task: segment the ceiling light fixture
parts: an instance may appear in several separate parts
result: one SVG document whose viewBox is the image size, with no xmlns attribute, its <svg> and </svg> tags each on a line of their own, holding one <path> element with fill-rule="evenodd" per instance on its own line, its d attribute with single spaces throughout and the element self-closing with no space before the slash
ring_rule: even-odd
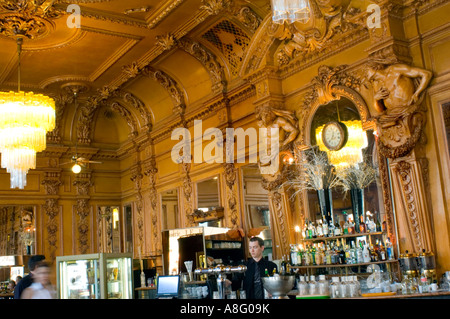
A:
<svg viewBox="0 0 450 319">
<path fill-rule="evenodd" d="M 10 176 L 10 187 L 22 189 L 26 186 L 26 176 L 29 169 L 36 169 L 36 153 L 43 151 L 46 147 L 46 133 L 55 129 L 55 103 L 53 99 L 44 95 L 31 92 L 23 92 L 20 88 L 20 60 L 24 35 L 19 34 L 17 39 L 18 57 L 18 92 L 0 92 L 0 141 L 1 167 L 6 169 Z"/>
<path fill-rule="evenodd" d="M 275 24 L 284 24 L 285 21 L 290 24 L 295 22 L 299 22 L 305 24 L 310 20 L 311 14 L 309 0 L 272 0 L 272 19 Z"/>
</svg>

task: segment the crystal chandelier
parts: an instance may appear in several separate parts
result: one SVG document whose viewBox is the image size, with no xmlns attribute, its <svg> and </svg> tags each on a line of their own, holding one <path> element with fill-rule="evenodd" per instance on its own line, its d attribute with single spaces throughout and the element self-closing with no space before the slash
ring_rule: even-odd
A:
<svg viewBox="0 0 450 319">
<path fill-rule="evenodd" d="M 362 129 L 362 124 L 360 120 L 355 120 L 351 121 L 341 121 L 347 127 L 348 135 L 348 139 L 345 145 L 340 150 L 334 151 L 329 150 L 322 141 L 322 131 L 325 125 L 316 128 L 316 141 L 321 151 L 326 151 L 331 164 L 338 168 L 343 168 L 363 162 L 363 158 L 362 149 L 368 147 L 368 141 L 366 132 Z"/>
<path fill-rule="evenodd" d="M 24 92 L 20 90 L 20 59 L 23 37 L 19 36 L 17 40 L 19 61 L 18 72 L 18 92 L 0 92 L 0 141 L 1 167 L 6 169 L 10 176 L 10 187 L 22 189 L 26 186 L 26 175 L 29 169 L 36 169 L 36 153 L 43 151 L 46 147 L 46 134 L 55 128 L 55 104 L 54 100 L 41 94 L 35 94 L 32 92 Z"/>
<path fill-rule="evenodd" d="M 286 21 L 288 23 L 300 22 L 301 23 L 306 23 L 310 20 L 311 14 L 309 0 L 272 0 L 272 19 L 274 23 L 278 24 L 282 24 Z"/>
</svg>

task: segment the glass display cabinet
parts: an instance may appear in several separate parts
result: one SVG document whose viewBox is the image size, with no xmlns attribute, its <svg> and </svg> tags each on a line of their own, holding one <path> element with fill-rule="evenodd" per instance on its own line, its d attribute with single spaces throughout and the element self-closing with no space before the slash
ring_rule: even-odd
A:
<svg viewBox="0 0 450 319">
<path fill-rule="evenodd" d="M 57 286 L 58 294 L 60 299 L 133 299 L 132 264 L 132 253 L 122 254 L 98 253 L 94 254 L 56 257 L 57 267 Z"/>
</svg>

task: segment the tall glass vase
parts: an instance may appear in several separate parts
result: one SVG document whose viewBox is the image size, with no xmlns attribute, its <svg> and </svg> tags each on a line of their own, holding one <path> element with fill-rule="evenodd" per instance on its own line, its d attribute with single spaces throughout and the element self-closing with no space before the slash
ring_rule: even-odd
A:
<svg viewBox="0 0 450 319">
<path fill-rule="evenodd" d="M 328 225 L 332 220 L 333 222 L 332 213 L 332 197 L 331 190 L 329 189 L 321 189 L 317 191 L 320 209 L 322 217 L 324 223 L 326 222 Z"/>
<path fill-rule="evenodd" d="M 353 212 L 353 216 L 355 224 L 355 228 L 357 232 L 359 232 L 360 226 L 360 219 L 363 214 L 364 210 L 364 189 L 350 189 L 352 208 Z"/>
</svg>

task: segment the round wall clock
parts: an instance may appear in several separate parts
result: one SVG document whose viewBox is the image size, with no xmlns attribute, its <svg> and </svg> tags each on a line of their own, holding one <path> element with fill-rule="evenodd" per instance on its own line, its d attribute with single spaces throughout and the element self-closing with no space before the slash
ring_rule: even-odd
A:
<svg viewBox="0 0 450 319">
<path fill-rule="evenodd" d="M 336 121 L 332 121 L 327 123 L 324 127 L 322 131 L 322 140 L 324 144 L 329 150 L 334 151 L 340 150 L 345 144 L 347 140 L 347 130 L 346 126 L 342 123 Z"/>
</svg>

